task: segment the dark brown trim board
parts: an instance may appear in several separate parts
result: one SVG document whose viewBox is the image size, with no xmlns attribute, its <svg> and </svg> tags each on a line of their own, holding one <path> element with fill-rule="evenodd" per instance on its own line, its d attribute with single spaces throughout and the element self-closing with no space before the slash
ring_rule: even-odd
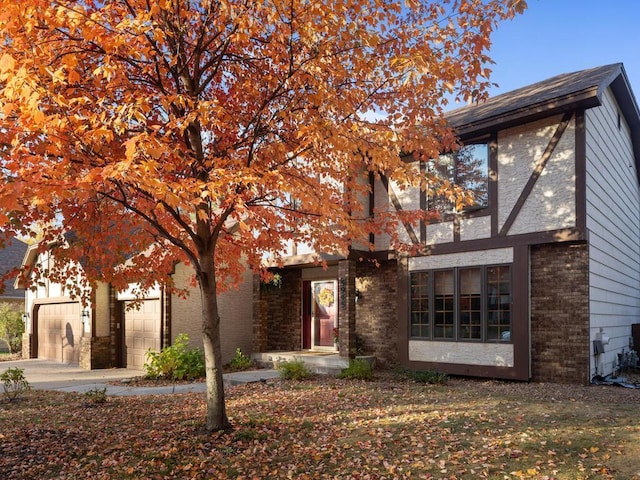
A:
<svg viewBox="0 0 640 480">
<path fill-rule="evenodd" d="M 530 351 L 529 298 L 529 281 L 530 277 L 529 272 L 529 247 L 525 245 L 514 247 L 511 285 L 512 283 L 512 341 L 514 345 L 514 369 L 516 374 L 514 378 L 523 380 L 527 380 L 531 378 L 530 366 Z"/>
<path fill-rule="evenodd" d="M 575 197 L 576 219 L 576 228 L 585 235 L 586 229 L 586 135 L 585 114 L 584 110 L 576 111 L 575 120 Z"/>
<path fill-rule="evenodd" d="M 494 134 L 489 142 L 489 151 L 488 178 L 489 182 L 488 186 L 489 204 L 489 210 L 491 221 L 491 237 L 497 237 L 499 229 L 498 220 L 498 211 L 499 206 L 498 189 L 499 166 L 498 165 L 498 139 L 497 134 Z"/>
</svg>

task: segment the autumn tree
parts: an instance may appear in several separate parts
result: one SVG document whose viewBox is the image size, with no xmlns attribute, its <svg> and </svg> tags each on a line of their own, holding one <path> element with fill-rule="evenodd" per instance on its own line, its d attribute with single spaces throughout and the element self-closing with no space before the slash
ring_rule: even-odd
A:
<svg viewBox="0 0 640 480">
<path fill-rule="evenodd" d="M 191 264 L 202 296 L 202 321 L 207 378 L 207 429 L 229 427 L 224 405 L 217 292 L 232 285 L 244 262 L 257 270 L 266 254 L 277 258 L 288 241 L 306 242 L 318 252 L 347 252 L 352 239 L 363 239 L 370 230 L 395 232 L 393 214 L 367 220 L 355 200 L 365 192 L 369 171 L 401 184 L 437 190 L 436 180 L 400 160 L 400 152 L 413 151 L 428 159 L 455 142 L 441 112 L 449 98 L 475 102 L 485 97 L 489 79 L 489 38 L 497 23 L 524 8 L 523 0 L 264 0 L 4 0 L 0 15 L 0 130 L 1 160 L 0 227 L 4 234 L 29 235 L 29 224 L 45 225 L 43 237 L 50 242 L 71 231 L 66 260 L 82 260 L 88 281 L 104 279 L 122 288 L 132 280 L 144 287 L 165 279 L 175 260 Z"/>
</svg>

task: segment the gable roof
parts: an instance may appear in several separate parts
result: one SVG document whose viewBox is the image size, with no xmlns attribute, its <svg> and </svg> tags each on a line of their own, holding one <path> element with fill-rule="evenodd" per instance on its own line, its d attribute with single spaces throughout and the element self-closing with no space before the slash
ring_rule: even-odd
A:
<svg viewBox="0 0 640 480">
<path fill-rule="evenodd" d="M 28 248 L 28 245 L 22 241 L 14 238 L 6 243 L 4 248 L 0 250 L 0 275 L 3 275 L 15 268 L 19 268 L 21 265 L 26 252 Z M 24 299 L 24 290 L 20 288 L 14 288 L 14 279 L 9 279 L 4 282 L 4 289 L 2 293 L 0 293 L 0 299 Z"/>
<path fill-rule="evenodd" d="M 481 135 L 500 129 L 537 120 L 542 118 L 576 109 L 587 109 L 602 105 L 603 92 L 610 87 L 617 101 L 622 113 L 630 128 L 636 164 L 640 166 L 640 111 L 622 63 L 617 63 L 569 73 L 565 73 L 491 98 L 480 104 L 470 105 L 453 110 L 446 114 L 447 119 L 458 135 L 463 139 Z"/>
</svg>

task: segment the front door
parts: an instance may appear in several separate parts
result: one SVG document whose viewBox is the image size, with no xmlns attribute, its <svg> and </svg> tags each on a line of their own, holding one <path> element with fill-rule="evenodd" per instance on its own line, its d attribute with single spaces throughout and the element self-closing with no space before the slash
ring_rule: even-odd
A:
<svg viewBox="0 0 640 480">
<path fill-rule="evenodd" d="M 311 281 L 311 340 L 312 348 L 329 349 L 335 349 L 336 345 L 334 341 L 334 329 L 338 324 L 338 314 L 337 281 L 333 280 Z"/>
</svg>

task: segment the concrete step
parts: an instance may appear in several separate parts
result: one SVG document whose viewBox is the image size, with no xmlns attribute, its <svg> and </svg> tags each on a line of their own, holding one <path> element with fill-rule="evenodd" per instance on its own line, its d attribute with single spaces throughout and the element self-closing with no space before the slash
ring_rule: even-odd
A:
<svg viewBox="0 0 640 480">
<path fill-rule="evenodd" d="M 264 368 L 272 368 L 277 369 L 278 365 L 285 362 L 294 361 L 302 361 L 309 369 L 312 373 L 336 375 L 341 372 L 341 370 L 347 367 L 349 363 L 348 358 L 342 357 L 337 353 L 309 352 L 303 351 L 299 352 L 293 351 L 288 352 L 282 351 L 255 353 L 251 355 L 252 360 L 258 365 Z"/>
</svg>

